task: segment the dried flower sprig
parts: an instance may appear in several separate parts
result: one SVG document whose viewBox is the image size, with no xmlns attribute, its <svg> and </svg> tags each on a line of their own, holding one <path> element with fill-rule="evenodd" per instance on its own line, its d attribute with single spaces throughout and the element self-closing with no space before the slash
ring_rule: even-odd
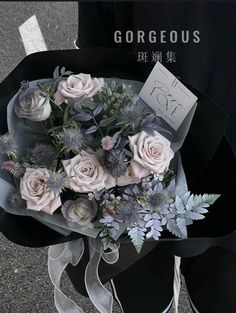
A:
<svg viewBox="0 0 236 313">
<path fill-rule="evenodd" d="M 24 166 L 23 166 L 18 162 L 9 161 L 5 161 L 1 166 L 1 169 L 6 170 L 10 173 L 17 178 L 19 178 L 24 174 L 25 170 Z"/>
<path fill-rule="evenodd" d="M 8 133 L 5 134 L 0 136 L 0 154 L 5 154 L 9 156 L 7 157 L 13 157 L 11 158 L 16 159 L 17 147 L 15 143 L 12 135 Z"/>
</svg>

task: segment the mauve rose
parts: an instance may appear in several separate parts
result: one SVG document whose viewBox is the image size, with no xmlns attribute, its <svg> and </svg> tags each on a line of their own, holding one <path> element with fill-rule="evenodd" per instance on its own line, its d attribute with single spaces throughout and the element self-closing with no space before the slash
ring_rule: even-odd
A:
<svg viewBox="0 0 236 313">
<path fill-rule="evenodd" d="M 103 78 L 91 78 L 90 74 L 86 74 L 80 73 L 81 74 L 73 75 L 69 76 L 66 80 L 61 81 L 58 86 L 57 92 L 55 94 L 55 103 L 59 106 L 62 102 L 66 102 L 67 98 L 73 98 L 92 97 L 99 91 L 100 91 L 104 84 L 104 82 Z"/>
<path fill-rule="evenodd" d="M 95 200 L 90 200 L 86 197 L 81 196 L 74 201 L 70 200 L 66 201 L 62 206 L 62 213 L 65 218 L 68 225 L 68 226 L 81 229 L 82 230 L 84 230 L 92 227 L 91 220 L 94 216 L 95 216 L 97 207 L 96 202 Z"/>
<path fill-rule="evenodd" d="M 130 144 L 130 148 L 133 153 L 133 163 L 132 167 L 133 171 L 135 177 L 141 178 L 146 176 L 153 172 L 160 174 L 164 172 L 169 166 L 170 162 L 174 155 L 174 153 L 170 146 L 170 141 L 162 135 L 156 131 L 154 131 L 154 135 L 150 135 L 143 131 L 129 138 Z"/>
<path fill-rule="evenodd" d="M 20 189 L 21 197 L 26 201 L 27 205 L 27 209 L 38 211 L 43 211 L 47 213 L 52 214 L 55 210 L 61 206 L 61 200 L 59 195 L 49 191 L 46 185 L 47 180 L 49 176 L 49 171 L 45 168 L 40 168 L 36 169 L 32 168 L 27 168 L 25 173 L 20 182 Z"/>
<path fill-rule="evenodd" d="M 36 87 L 30 87 L 25 90 L 21 91 L 17 100 L 14 106 L 14 110 L 16 114 L 19 118 L 25 118 L 34 121 L 41 121 L 45 120 L 49 117 L 51 113 L 51 109 L 50 100 L 46 98 L 41 95 L 42 91 L 40 91 L 40 89 Z"/>
<path fill-rule="evenodd" d="M 84 193 L 91 192 L 96 190 L 99 191 L 104 188 L 108 189 L 115 186 L 116 183 L 114 178 L 110 174 L 106 172 L 100 164 L 95 154 L 87 152 L 83 150 L 77 155 L 71 159 L 62 161 L 64 168 L 66 174 L 69 179 L 69 184 L 71 188 L 76 192 Z"/>
</svg>

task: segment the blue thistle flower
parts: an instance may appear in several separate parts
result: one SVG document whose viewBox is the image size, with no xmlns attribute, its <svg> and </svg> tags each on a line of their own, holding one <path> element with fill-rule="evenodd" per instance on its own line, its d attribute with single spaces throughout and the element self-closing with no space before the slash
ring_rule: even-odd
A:
<svg viewBox="0 0 236 313">
<path fill-rule="evenodd" d="M 119 149 L 112 149 L 108 151 L 107 152 L 105 159 L 105 166 L 112 176 L 117 177 L 124 175 L 127 169 L 128 160 L 126 155 L 124 151 Z"/>
<path fill-rule="evenodd" d="M 57 154 L 53 147 L 49 145 L 43 144 L 38 144 L 32 149 L 31 154 L 30 161 L 38 166 L 43 167 L 49 168 L 53 168 L 56 166 L 57 160 Z"/>
<path fill-rule="evenodd" d="M 121 220 L 128 225 L 128 227 L 135 225 L 139 220 L 140 218 L 140 214 L 142 209 L 138 202 L 134 199 L 131 199 L 131 198 L 126 201 L 121 203 L 120 207 L 117 212 L 117 218 Z"/>
<path fill-rule="evenodd" d="M 60 141 L 63 145 L 65 149 L 65 150 L 75 152 L 73 153 L 77 153 L 83 148 L 84 144 L 84 136 L 81 130 L 80 129 L 72 128 L 72 127 L 65 130 L 58 135 L 58 137 Z"/>
<path fill-rule="evenodd" d="M 67 179 L 64 173 L 62 172 L 57 172 L 49 171 L 49 176 L 46 182 L 47 186 L 50 191 L 56 193 L 54 194 L 58 194 L 62 192 L 68 185 Z"/>
<path fill-rule="evenodd" d="M 15 156 L 17 147 L 15 143 L 12 135 L 8 133 L 5 134 L 0 136 L 0 154 L 6 154 L 10 156 L 10 155 Z"/>
<path fill-rule="evenodd" d="M 146 199 L 147 203 L 150 207 L 156 211 L 157 210 L 160 212 L 164 212 L 165 210 L 169 208 L 170 205 L 173 201 L 174 192 L 175 188 L 175 181 L 173 180 L 166 189 L 161 182 L 155 183 L 155 185 L 147 191 L 146 195 Z"/>
</svg>

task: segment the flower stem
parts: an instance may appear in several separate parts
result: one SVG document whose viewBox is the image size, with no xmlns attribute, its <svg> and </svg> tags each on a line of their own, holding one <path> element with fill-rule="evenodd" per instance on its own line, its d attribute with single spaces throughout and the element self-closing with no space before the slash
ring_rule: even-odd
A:
<svg viewBox="0 0 236 313">
<path fill-rule="evenodd" d="M 102 138 L 104 137 L 104 136 L 96 120 L 94 116 L 92 115 L 93 120 Z"/>
</svg>

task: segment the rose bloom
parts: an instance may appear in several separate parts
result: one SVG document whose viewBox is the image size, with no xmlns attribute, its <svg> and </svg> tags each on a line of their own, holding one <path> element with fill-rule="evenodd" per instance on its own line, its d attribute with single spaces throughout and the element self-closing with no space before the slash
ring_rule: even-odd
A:
<svg viewBox="0 0 236 313">
<path fill-rule="evenodd" d="M 69 200 L 64 203 L 62 207 L 62 213 L 65 218 L 68 225 L 68 226 L 81 229 L 84 230 L 92 227 L 91 219 L 95 216 L 97 207 L 96 202 L 95 200 L 90 200 L 86 197 L 82 196 L 75 200 L 76 201 Z"/>
<path fill-rule="evenodd" d="M 92 97 L 99 91 L 100 91 L 104 84 L 104 82 L 103 78 L 91 78 L 90 74 L 86 74 L 80 73 L 82 74 L 72 75 L 67 78 L 67 80 L 60 81 L 57 92 L 55 94 L 55 100 L 56 104 L 60 105 L 63 102 L 67 102 L 65 101 L 69 98 L 73 98 Z"/>
<path fill-rule="evenodd" d="M 14 110 L 16 114 L 19 118 L 25 118 L 34 121 L 41 121 L 45 120 L 49 117 L 51 113 L 51 109 L 50 100 L 42 96 L 41 93 L 42 93 L 39 88 L 35 87 L 30 87 L 20 93 L 18 99 L 19 100 L 15 103 Z"/>
<path fill-rule="evenodd" d="M 174 153 L 170 146 L 170 141 L 162 135 L 155 130 L 154 135 L 150 135 L 143 131 L 129 138 L 130 144 L 130 148 L 133 153 L 132 169 L 135 177 L 140 178 L 145 177 L 153 172 L 160 174 L 164 172 L 169 166 L 170 162 L 174 155 Z"/>
<path fill-rule="evenodd" d="M 32 168 L 27 168 L 25 173 L 20 182 L 20 189 L 21 197 L 26 201 L 27 205 L 27 209 L 38 211 L 43 211 L 47 213 L 52 214 L 57 208 L 61 206 L 61 200 L 59 195 L 49 191 L 46 185 L 46 182 L 49 176 L 49 171 L 45 168 L 40 168 L 36 169 Z"/>
<path fill-rule="evenodd" d="M 69 184 L 71 188 L 76 192 L 84 193 L 97 190 L 98 192 L 104 188 L 108 189 L 114 187 L 116 183 L 114 178 L 110 174 L 106 172 L 100 164 L 96 156 L 83 150 L 77 155 L 71 159 L 62 161 L 64 168 L 66 174 L 69 179 Z"/>
</svg>

